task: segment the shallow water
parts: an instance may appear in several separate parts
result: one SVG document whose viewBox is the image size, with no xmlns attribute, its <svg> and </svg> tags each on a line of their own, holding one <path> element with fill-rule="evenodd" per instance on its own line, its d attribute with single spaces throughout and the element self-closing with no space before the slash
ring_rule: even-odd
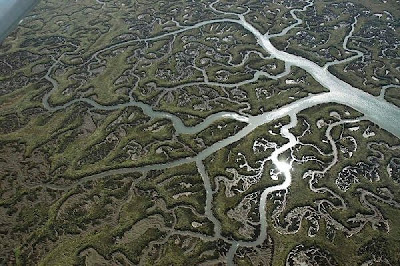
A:
<svg viewBox="0 0 400 266">
<path fill-rule="evenodd" d="M 21 20 L 39 1 L 37 0 L 0 0 L 0 42 L 2 42 L 12 31 L 18 24 Z"/>
</svg>

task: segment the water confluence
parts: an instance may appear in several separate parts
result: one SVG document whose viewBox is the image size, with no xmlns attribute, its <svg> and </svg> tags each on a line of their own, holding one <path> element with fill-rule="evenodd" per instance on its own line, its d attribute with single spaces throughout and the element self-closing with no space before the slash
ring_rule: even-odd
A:
<svg viewBox="0 0 400 266">
<path fill-rule="evenodd" d="M 260 221 L 261 225 L 260 234 L 254 242 L 237 241 L 229 241 L 232 245 L 227 256 L 227 263 L 232 265 L 235 252 L 239 246 L 255 246 L 261 244 L 266 238 L 267 227 L 265 206 L 267 195 L 276 191 L 287 189 L 291 183 L 290 163 L 278 161 L 279 155 L 296 145 L 298 139 L 288 130 L 297 124 L 296 115 L 303 110 L 319 104 L 328 103 L 339 103 L 350 107 L 364 114 L 366 118 L 396 136 L 400 138 L 400 108 L 383 100 L 382 97 L 376 97 L 350 85 L 330 73 L 327 67 L 323 67 L 305 58 L 276 49 L 271 42 L 271 38 L 285 34 L 296 25 L 303 22 L 295 16 L 294 12 L 304 10 L 313 3 L 309 3 L 305 8 L 291 11 L 292 16 L 298 21 L 284 30 L 280 34 L 268 35 L 263 35 L 245 19 L 244 15 L 236 14 L 239 19 L 221 19 L 204 21 L 194 25 L 155 37 L 139 40 L 131 40 L 108 47 L 94 53 L 93 57 L 102 52 L 135 42 L 156 40 L 210 24 L 227 22 L 239 24 L 248 31 L 253 34 L 263 49 L 273 57 L 285 62 L 287 66 L 295 66 L 303 69 L 311 75 L 316 81 L 329 90 L 329 92 L 316 95 L 311 95 L 284 106 L 257 116 L 245 116 L 229 112 L 216 113 L 208 117 L 201 123 L 193 127 L 188 127 L 183 124 L 180 118 L 170 113 L 154 111 L 151 106 L 144 103 L 132 101 L 122 104 L 117 104 L 110 106 L 103 106 L 90 99 L 82 98 L 74 100 L 64 105 L 53 107 L 48 104 L 49 95 L 57 88 L 58 84 L 50 75 L 55 65 L 50 68 L 45 78 L 53 84 L 53 90 L 46 94 L 43 100 L 44 107 L 51 111 L 61 110 L 77 102 L 85 102 L 97 109 L 113 110 L 130 106 L 136 106 L 142 109 L 145 114 L 153 118 L 165 118 L 171 120 L 177 133 L 186 134 L 194 134 L 208 127 L 212 122 L 222 118 L 230 118 L 248 123 L 245 127 L 235 134 L 208 147 L 194 157 L 186 158 L 163 164 L 157 164 L 136 168 L 124 168 L 107 171 L 83 178 L 78 183 L 115 174 L 120 174 L 138 171 L 160 170 L 195 161 L 203 180 L 207 196 L 205 210 L 207 217 L 214 223 L 215 237 L 220 237 L 221 229 L 220 223 L 214 216 L 212 210 L 212 191 L 209 178 L 203 163 L 204 159 L 219 150 L 245 137 L 256 128 L 269 122 L 290 115 L 291 123 L 282 127 L 281 135 L 288 139 L 288 143 L 275 150 L 270 158 L 277 169 L 281 172 L 284 179 L 282 183 L 265 189 L 261 195 L 259 205 Z M 215 85 L 209 82 L 205 79 L 204 84 Z M 364 56 L 360 51 L 356 56 Z M 229 16 L 234 13 L 225 13 Z M 290 72 L 286 69 L 285 73 Z"/>
<path fill-rule="evenodd" d="M 265 50 L 276 58 L 292 65 L 303 69 L 309 73 L 316 81 L 331 92 L 330 99 L 326 102 L 335 102 L 349 106 L 365 115 L 368 119 L 394 135 L 400 138 L 400 109 L 394 105 L 371 95 L 341 80 L 319 65 L 305 58 L 282 51 L 275 48 L 270 41 L 269 37 L 262 34 L 245 20 L 244 16 L 239 15 L 240 19 L 239 23 L 246 29 L 250 31 L 258 40 L 260 44 Z"/>
</svg>

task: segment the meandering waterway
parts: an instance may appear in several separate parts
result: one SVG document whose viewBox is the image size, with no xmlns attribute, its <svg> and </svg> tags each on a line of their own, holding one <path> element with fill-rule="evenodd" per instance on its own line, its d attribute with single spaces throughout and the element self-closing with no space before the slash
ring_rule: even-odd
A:
<svg viewBox="0 0 400 266">
<path fill-rule="evenodd" d="M 138 40 L 131 40 L 113 45 L 98 51 L 93 54 L 92 58 L 105 51 L 128 45 L 135 42 L 156 40 L 210 24 L 217 23 L 235 23 L 240 25 L 255 37 L 264 50 L 273 57 L 285 62 L 287 67 L 285 72 L 277 76 L 270 76 L 263 72 L 257 72 L 248 83 L 254 82 L 262 75 L 272 78 L 279 78 L 289 73 L 290 66 L 296 66 L 303 69 L 324 87 L 330 91 L 328 92 L 306 97 L 269 112 L 256 116 L 238 114 L 233 112 L 222 112 L 211 115 L 198 125 L 191 127 L 186 127 L 178 116 L 165 112 L 154 111 L 151 106 L 141 102 L 130 101 L 125 103 L 108 106 L 101 105 L 93 100 L 85 98 L 79 98 L 60 106 L 51 106 L 48 102 L 50 95 L 57 89 L 58 84 L 51 76 L 56 65 L 60 62 L 60 57 L 48 71 L 45 78 L 53 84 L 53 89 L 44 96 L 43 101 L 44 107 L 50 111 L 58 111 L 78 102 L 84 102 L 92 106 L 96 109 L 109 110 L 114 110 L 130 106 L 135 106 L 141 108 L 145 114 L 152 118 L 165 118 L 171 120 L 178 134 L 194 134 L 205 129 L 213 122 L 223 118 L 229 118 L 248 123 L 245 127 L 235 134 L 208 147 L 196 156 L 186 158 L 163 164 L 158 164 L 135 168 L 124 168 L 106 171 L 82 178 L 79 183 L 116 174 L 130 173 L 136 171 L 145 172 L 151 170 L 164 169 L 188 163 L 195 162 L 203 179 L 207 197 L 205 204 L 205 211 L 207 216 L 214 224 L 215 237 L 220 237 L 221 231 L 220 223 L 212 213 L 212 191 L 209 178 L 203 163 L 206 158 L 217 151 L 245 137 L 255 129 L 262 125 L 288 115 L 292 121 L 281 128 L 281 135 L 288 139 L 287 143 L 273 152 L 270 159 L 283 176 L 282 184 L 267 188 L 262 192 L 259 204 L 259 211 L 261 227 L 260 234 L 255 241 L 250 242 L 242 241 L 229 241 L 232 245 L 228 253 L 228 264 L 233 264 L 233 258 L 238 246 L 255 246 L 261 244 L 266 238 L 267 231 L 265 203 L 268 195 L 276 191 L 287 189 L 291 183 L 290 162 L 278 161 L 279 155 L 283 153 L 297 144 L 297 138 L 288 130 L 297 124 L 297 114 L 306 109 L 322 103 L 339 103 L 350 107 L 364 114 L 366 118 L 396 136 L 400 138 L 400 109 L 394 105 L 385 101 L 382 96 L 376 97 L 350 85 L 330 73 L 327 66 L 345 62 L 363 56 L 362 52 L 353 50 L 357 55 L 341 62 L 332 62 L 323 67 L 305 58 L 279 50 L 272 45 L 271 38 L 284 35 L 296 26 L 302 23 L 301 19 L 297 18 L 295 12 L 303 11 L 314 3 L 310 2 L 304 9 L 295 9 L 291 11 L 292 16 L 296 19 L 296 23 L 286 28 L 280 33 L 271 35 L 267 34 L 262 34 L 246 20 L 244 15 L 219 11 L 217 12 L 231 16 L 235 15 L 238 19 L 219 19 L 206 21 L 168 33 L 159 36 Z M 210 82 L 206 79 L 203 84 L 215 86 L 233 87 L 246 84 L 221 84 Z M 351 25 L 352 29 L 343 44 L 343 48 L 347 49 L 347 42 L 354 30 L 357 17 L 355 17 L 355 22 Z M 56 185 L 48 187 L 61 188 Z M 211 4 L 209 7 L 217 11 Z M 68 189 L 68 186 L 61 189 Z"/>
</svg>

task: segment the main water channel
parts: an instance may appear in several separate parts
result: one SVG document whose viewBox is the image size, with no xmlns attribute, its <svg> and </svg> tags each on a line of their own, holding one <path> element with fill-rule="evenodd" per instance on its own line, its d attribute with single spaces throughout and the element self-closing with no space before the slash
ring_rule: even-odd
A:
<svg viewBox="0 0 400 266">
<path fill-rule="evenodd" d="M 287 189 L 291 183 L 290 163 L 277 160 L 279 155 L 297 144 L 297 138 L 288 130 L 297 124 L 296 115 L 301 111 L 316 105 L 324 103 L 339 103 L 350 107 L 364 114 L 364 119 L 368 119 L 387 131 L 400 138 L 400 109 L 394 105 L 385 101 L 382 97 L 375 97 L 341 80 L 329 72 L 327 66 L 322 67 L 305 58 L 276 49 L 269 40 L 274 37 L 286 34 L 289 30 L 302 23 L 301 19 L 297 18 L 295 12 L 303 11 L 314 3 L 310 2 L 304 9 L 295 9 L 291 11 L 292 16 L 296 19 L 296 23 L 284 29 L 281 33 L 272 35 L 262 34 L 246 20 L 243 14 L 239 14 L 224 12 L 215 9 L 211 3 L 210 7 L 215 11 L 230 16 L 235 15 L 238 19 L 219 19 L 206 21 L 172 32 L 155 37 L 139 40 L 131 40 L 108 47 L 94 53 L 93 58 L 104 51 L 117 48 L 141 41 L 149 41 L 156 40 L 210 24 L 227 22 L 239 24 L 246 30 L 253 34 L 263 49 L 273 57 L 285 62 L 287 67 L 285 73 L 274 77 L 262 72 L 257 72 L 252 80 L 246 82 L 251 83 L 263 75 L 272 78 L 278 78 L 290 72 L 290 66 L 296 66 L 303 69 L 330 92 L 307 96 L 283 107 L 255 116 L 226 112 L 217 113 L 208 117 L 201 123 L 193 127 L 188 127 L 183 124 L 180 118 L 170 113 L 154 111 L 151 106 L 140 102 L 131 101 L 126 103 L 109 106 L 103 106 L 90 99 L 84 98 L 76 99 L 62 106 L 50 106 L 48 100 L 52 92 L 57 89 L 58 85 L 51 75 L 55 66 L 59 63 L 60 59 L 56 60 L 54 64 L 48 71 L 45 78 L 53 84 L 53 89 L 43 97 L 43 105 L 50 111 L 57 111 L 65 108 L 77 102 L 84 102 L 96 109 L 109 110 L 114 110 L 130 106 L 136 106 L 142 109 L 145 114 L 152 118 L 165 118 L 171 120 L 178 134 L 194 134 L 206 128 L 212 123 L 222 118 L 229 118 L 248 123 L 247 126 L 235 134 L 208 147 L 196 156 L 182 159 L 163 164 L 158 164 L 135 168 L 124 168 L 106 171 L 82 178 L 79 183 L 116 174 L 123 174 L 137 171 L 146 172 L 150 170 L 159 170 L 181 165 L 186 163 L 195 162 L 203 179 L 206 192 L 205 212 L 207 216 L 214 224 L 215 237 L 220 237 L 221 227 L 219 222 L 214 216 L 212 210 L 212 191 L 209 178 L 203 163 L 206 158 L 217 151 L 245 137 L 256 128 L 271 121 L 287 116 L 291 117 L 291 122 L 281 128 L 281 135 L 288 139 L 288 143 L 275 150 L 269 158 L 284 177 L 283 182 L 278 185 L 266 188 L 261 195 L 259 206 L 260 224 L 260 234 L 256 240 L 252 242 L 226 240 L 232 245 L 227 256 L 228 264 L 232 265 L 235 252 L 239 246 L 253 247 L 262 243 L 266 238 L 267 230 L 265 205 L 268 194 L 281 190 Z M 217 84 L 205 80 L 202 84 L 215 85 L 227 87 L 235 87 L 239 84 Z M 352 29 L 342 45 L 347 51 L 346 44 L 354 30 L 354 26 L 357 21 L 356 16 Z M 351 59 L 363 56 L 362 52 L 350 50 L 358 54 Z M 328 65 L 340 64 L 350 59 L 341 61 L 328 63 Z M 56 189 L 60 189 L 60 187 L 48 185 Z M 246 81 L 240 84 L 245 85 Z M 61 189 L 68 189 L 68 186 Z"/>
</svg>

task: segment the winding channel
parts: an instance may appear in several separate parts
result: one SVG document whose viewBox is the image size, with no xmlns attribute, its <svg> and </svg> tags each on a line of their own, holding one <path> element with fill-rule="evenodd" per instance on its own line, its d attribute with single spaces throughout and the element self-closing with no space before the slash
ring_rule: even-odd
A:
<svg viewBox="0 0 400 266">
<path fill-rule="evenodd" d="M 347 50 L 358 54 L 342 61 L 332 62 L 322 67 L 308 59 L 279 50 L 272 45 L 270 38 L 284 35 L 296 26 L 301 24 L 302 20 L 296 17 L 295 12 L 304 11 L 314 3 L 310 2 L 303 9 L 293 9 L 290 13 L 297 22 L 285 28 L 281 33 L 271 35 L 267 34 L 261 34 L 256 28 L 246 21 L 244 14 L 238 14 L 220 11 L 215 9 L 211 3 L 210 7 L 215 11 L 230 16 L 235 15 L 238 19 L 218 19 L 206 21 L 158 36 L 139 40 L 131 40 L 110 46 L 94 53 L 90 59 L 94 59 L 99 54 L 107 50 L 113 49 L 141 41 L 152 41 L 210 24 L 217 23 L 236 23 L 255 36 L 259 44 L 272 57 L 285 62 L 286 66 L 285 74 L 289 73 L 290 66 L 295 66 L 303 69 L 308 73 L 320 84 L 329 90 L 328 92 L 306 97 L 269 112 L 257 116 L 245 115 L 229 112 L 220 112 L 207 117 L 204 121 L 193 127 L 188 127 L 184 125 L 180 118 L 170 113 L 154 111 L 151 106 L 144 103 L 132 101 L 125 103 L 108 106 L 101 105 L 90 99 L 84 98 L 76 99 L 61 106 L 50 106 L 48 100 L 53 91 L 57 89 L 58 85 L 50 76 L 56 64 L 60 62 L 60 57 L 49 70 L 45 78 L 53 84 L 53 89 L 43 97 L 43 106 L 50 111 L 58 111 L 78 102 L 84 102 L 92 106 L 96 109 L 109 110 L 114 110 L 130 106 L 136 106 L 142 109 L 144 113 L 152 118 L 165 118 L 171 120 L 178 134 L 194 134 L 206 128 L 212 123 L 222 118 L 228 118 L 248 123 L 245 127 L 235 134 L 208 147 L 194 157 L 185 158 L 163 164 L 157 164 L 133 168 L 123 168 L 107 171 L 82 178 L 75 184 L 116 174 L 123 174 L 137 171 L 146 172 L 150 170 L 160 170 L 188 163 L 195 163 L 203 180 L 206 193 L 205 212 L 207 217 L 213 222 L 215 237 L 221 238 L 221 226 L 219 222 L 214 216 L 212 209 L 212 191 L 209 178 L 203 162 L 207 157 L 219 150 L 243 138 L 261 125 L 286 116 L 290 116 L 290 123 L 281 128 L 281 135 L 288 139 L 287 143 L 273 152 L 270 159 L 282 175 L 284 180 L 281 184 L 267 188 L 262 192 L 259 204 L 259 211 L 261 227 L 260 234 L 254 242 L 237 241 L 230 241 L 231 247 L 227 256 L 228 265 L 233 265 L 233 259 L 237 248 L 241 246 L 254 247 L 264 242 L 267 235 L 266 211 L 265 207 L 268 194 L 276 191 L 285 190 L 290 186 L 292 178 L 290 171 L 292 162 L 279 161 L 278 156 L 296 145 L 299 141 L 289 130 L 297 125 L 297 114 L 304 110 L 322 103 L 336 103 L 348 106 L 364 114 L 364 119 L 368 119 L 387 131 L 400 138 L 400 109 L 394 105 L 385 101 L 382 97 L 375 97 L 341 80 L 329 72 L 328 66 L 346 62 L 362 56 L 362 52 L 347 49 L 347 43 L 353 32 L 357 17 L 352 25 L 352 29 L 345 39 L 343 47 Z M 252 79 L 246 82 L 251 83 L 263 75 L 272 78 L 278 78 L 284 75 L 270 76 L 266 73 L 257 72 Z M 223 85 L 205 80 L 202 84 L 218 86 Z M 68 189 L 71 187 L 58 187 L 50 184 L 46 186 L 56 189 Z M 239 84 L 225 84 L 224 87 L 235 87 Z"/>
</svg>

